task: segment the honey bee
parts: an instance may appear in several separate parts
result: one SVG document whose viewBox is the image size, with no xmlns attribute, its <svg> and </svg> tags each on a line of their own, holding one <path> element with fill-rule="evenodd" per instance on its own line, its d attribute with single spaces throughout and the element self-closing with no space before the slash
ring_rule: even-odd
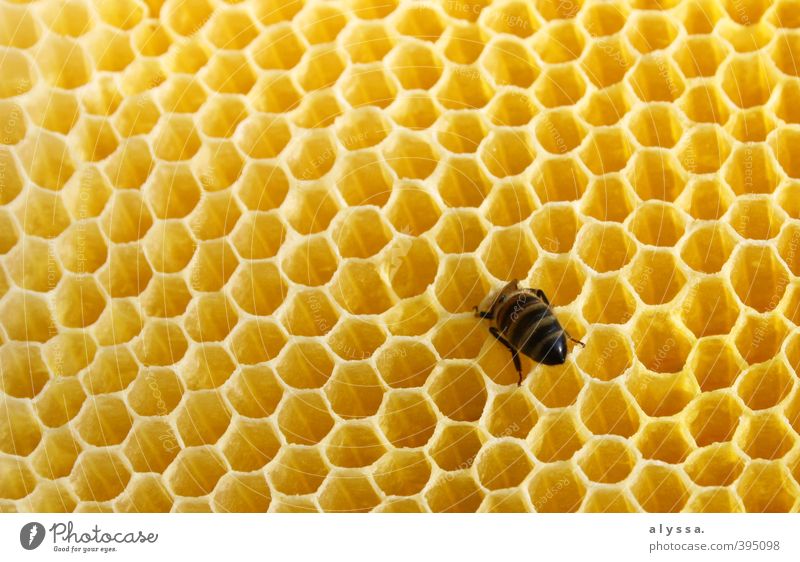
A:
<svg viewBox="0 0 800 562">
<path fill-rule="evenodd" d="M 549 299 L 541 289 L 519 288 L 519 281 L 515 279 L 506 285 L 495 298 L 488 310 L 482 311 L 474 307 L 475 315 L 484 319 L 494 320 L 494 325 L 489 328 L 490 333 L 502 344 L 511 351 L 514 364 L 519 376 L 518 387 L 522 381 L 522 370 L 519 356 L 520 352 L 538 362 L 547 365 L 559 365 L 565 363 L 568 352 L 567 339 L 584 347 L 583 342 L 571 337 L 563 328 L 550 307 Z"/>
</svg>

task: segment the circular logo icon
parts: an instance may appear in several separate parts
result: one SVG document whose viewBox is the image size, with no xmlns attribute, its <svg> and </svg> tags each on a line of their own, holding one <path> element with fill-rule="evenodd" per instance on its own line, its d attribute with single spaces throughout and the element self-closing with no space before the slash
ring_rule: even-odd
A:
<svg viewBox="0 0 800 562">
<path fill-rule="evenodd" d="M 33 550 L 40 546 L 45 537 L 45 528 L 41 523 L 35 522 L 30 522 L 23 526 L 20 532 L 20 542 L 22 547 L 27 550 Z"/>
</svg>

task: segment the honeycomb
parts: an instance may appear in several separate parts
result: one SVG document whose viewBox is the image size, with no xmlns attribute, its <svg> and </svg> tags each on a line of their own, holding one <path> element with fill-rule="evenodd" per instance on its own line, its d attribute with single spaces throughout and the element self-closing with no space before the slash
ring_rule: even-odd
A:
<svg viewBox="0 0 800 562">
<path fill-rule="evenodd" d="M 544 512 L 800 511 L 800 442 L 800 6 L 796 0 L 126 0 L 0 1 L 0 511 L 85 512 L 535 511 Z M 561 367 L 545 367 L 523 358 L 525 380 L 520 388 L 508 352 L 470 311 L 514 278 L 546 292 L 562 325 L 583 342 Z"/>
</svg>

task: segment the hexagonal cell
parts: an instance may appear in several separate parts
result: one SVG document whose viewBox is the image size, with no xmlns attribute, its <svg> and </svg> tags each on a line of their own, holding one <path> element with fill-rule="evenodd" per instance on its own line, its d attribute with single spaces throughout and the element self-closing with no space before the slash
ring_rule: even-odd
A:
<svg viewBox="0 0 800 562">
<path fill-rule="evenodd" d="M 3 367 L 0 371 L 0 388 L 6 395 L 18 398 L 34 398 L 43 388 L 50 378 L 50 374 L 43 360 L 40 348 L 25 342 L 4 342 L 0 349 L 0 357 Z"/>
<path fill-rule="evenodd" d="M 397 447 L 417 447 L 425 445 L 433 434 L 437 423 L 437 419 L 426 397 L 418 392 L 409 390 L 394 390 L 389 392 L 383 401 L 379 415 L 381 429 L 388 440 Z"/>
<path fill-rule="evenodd" d="M 445 213 L 440 219 L 435 230 L 435 239 L 441 250 L 446 253 L 471 253 L 475 251 L 486 235 L 488 229 L 478 213 L 471 209 L 456 209 Z"/>
<path fill-rule="evenodd" d="M 729 48 L 714 36 L 689 36 L 682 41 L 673 55 L 683 74 L 686 78 L 707 77 L 713 76 L 721 64 L 729 54 Z"/>
<path fill-rule="evenodd" d="M 604 221 L 623 222 L 632 211 L 634 207 L 634 200 L 636 196 L 631 188 L 620 177 L 606 176 L 590 183 L 581 201 L 581 212 L 586 215 Z"/>
<path fill-rule="evenodd" d="M 555 408 L 567 406 L 574 403 L 583 385 L 583 380 L 580 373 L 572 362 L 568 362 L 561 365 L 546 367 L 537 364 L 532 371 L 529 386 L 535 397 L 544 405 L 549 408 Z"/>
<path fill-rule="evenodd" d="M 586 431 L 579 425 L 572 412 L 568 410 L 558 412 L 550 412 L 543 415 L 528 437 L 532 452 L 536 460 L 548 463 L 569 460 L 577 451 L 581 449 L 588 436 Z"/>
<path fill-rule="evenodd" d="M 133 411 L 142 416 L 148 416 L 167 415 L 175 408 L 180 401 L 183 394 L 183 389 L 180 379 L 172 370 L 164 368 L 153 368 L 149 369 L 142 369 L 134 381 L 127 395 L 128 404 Z"/>
<path fill-rule="evenodd" d="M 491 183 L 482 170 L 472 158 L 455 156 L 443 159 L 443 173 L 438 186 L 439 192 L 445 204 L 451 207 L 479 207 L 491 189 Z"/>
<path fill-rule="evenodd" d="M 737 485 L 736 490 L 747 511 L 760 513 L 769 512 L 785 513 L 790 511 L 798 496 L 798 486 L 792 479 L 786 467 L 782 463 L 759 461 L 753 461 L 747 467 Z"/>
<path fill-rule="evenodd" d="M 438 125 L 437 138 L 444 148 L 455 153 L 474 153 L 487 133 L 487 127 L 480 114 L 473 111 L 453 111 L 445 114 Z"/>
<path fill-rule="evenodd" d="M 535 471 L 528 488 L 531 500 L 536 511 L 542 513 L 565 513 L 578 511 L 586 493 L 586 489 L 583 483 L 576 473 L 574 467 L 567 463 L 558 463 L 541 467 Z"/>
<path fill-rule="evenodd" d="M 368 359 L 385 340 L 385 334 L 378 324 L 369 321 L 352 318 L 346 318 L 334 327 L 327 339 L 328 344 L 335 353 L 345 360 L 359 360 Z"/>
<path fill-rule="evenodd" d="M 488 116 L 493 124 L 499 126 L 522 126 L 528 124 L 539 111 L 534 100 L 525 93 L 521 91 L 501 91 L 495 95 L 487 108 Z"/>
<path fill-rule="evenodd" d="M 761 142 L 765 141 L 768 135 L 776 126 L 774 115 L 771 110 L 767 110 L 762 106 L 739 111 L 737 111 L 732 117 L 725 128 L 733 137 L 742 142 Z"/>
<path fill-rule="evenodd" d="M 237 195 L 248 209 L 256 211 L 266 211 L 279 207 L 284 200 L 289 190 L 289 181 L 284 170 L 275 164 L 256 162 L 252 162 L 247 167 L 235 188 Z"/>
<path fill-rule="evenodd" d="M 342 114 L 342 109 L 336 97 L 332 91 L 327 90 L 323 91 L 313 92 L 307 96 L 301 101 L 297 112 L 294 118 L 294 122 L 301 127 L 306 128 L 320 128 L 332 125 L 337 117 Z"/>
<path fill-rule="evenodd" d="M 567 62 L 567 65 L 547 68 L 540 75 L 534 84 L 533 89 L 537 98 L 542 105 L 548 108 L 576 105 L 586 93 L 586 84 L 577 67 Z"/>
<path fill-rule="evenodd" d="M 750 364 L 762 363 L 773 359 L 779 352 L 783 342 L 788 333 L 788 326 L 782 315 L 772 314 L 765 316 L 747 314 L 736 338 L 736 345 L 743 358 Z"/>
<path fill-rule="evenodd" d="M 286 397 L 278 413 L 278 426 L 288 442 L 307 445 L 318 443 L 325 437 L 334 425 L 327 403 L 321 394 L 315 391 L 307 391 Z"/>
<path fill-rule="evenodd" d="M 764 240 L 774 238 L 780 230 L 783 219 L 782 213 L 767 199 L 756 199 L 738 200 L 733 203 L 728 220 L 736 231 L 745 238 Z"/>
<path fill-rule="evenodd" d="M 383 379 L 390 387 L 399 388 L 419 387 L 424 385 L 435 365 L 437 360 L 435 355 L 425 344 L 405 339 L 394 339 L 377 354 L 376 365 Z"/>
<path fill-rule="evenodd" d="M 366 362 L 345 362 L 336 366 L 332 375 L 326 384 L 324 390 L 334 412 L 342 418 L 358 418 L 367 417 L 375 414 L 380 406 L 384 392 L 384 388 L 373 367 Z"/>
<path fill-rule="evenodd" d="M 249 261 L 240 265 L 229 283 L 232 296 L 241 308 L 250 313 L 261 316 L 267 316 L 282 304 L 288 291 L 288 287 L 276 264 L 271 262 Z M 196 335 L 187 323 L 190 335 L 197 340 L 203 337 L 221 339 L 236 323 L 236 313 L 223 296 L 200 297 L 206 300 L 205 307 L 200 305 L 203 301 L 194 300 L 192 306 L 198 302 Z M 215 327 L 211 324 L 212 316 L 223 323 Z M 210 331 L 207 336 L 202 336 L 204 327 Z"/>
<path fill-rule="evenodd" d="M 58 328 L 54 322 L 46 302 L 42 297 L 21 291 L 14 291 L 8 293 L 0 310 L 0 322 L 5 328 L 7 337 L 12 340 L 45 342 L 58 333 Z"/>
<path fill-rule="evenodd" d="M 539 74 L 539 68 L 530 55 L 523 43 L 518 40 L 513 40 L 507 37 L 492 39 L 483 51 L 481 58 L 481 65 L 491 78 L 495 86 L 501 87 L 510 85 L 525 88 L 529 87 Z"/>
<path fill-rule="evenodd" d="M 603 273 L 618 270 L 625 266 L 633 257 L 636 252 L 636 246 L 621 226 L 614 224 L 587 224 L 581 229 L 578 239 L 578 253 L 585 263 L 598 272 Z"/>
<path fill-rule="evenodd" d="M 222 442 L 222 451 L 233 469 L 246 472 L 260 469 L 276 456 L 280 449 L 281 444 L 278 436 L 271 423 L 266 420 L 250 420 L 241 418 L 234 420 Z"/>
<path fill-rule="evenodd" d="M 618 171 L 624 168 L 632 153 L 632 147 L 626 134 L 620 129 L 610 129 L 592 130 L 589 134 L 589 139 L 582 151 L 581 158 L 590 170 L 597 175 Z"/>
<path fill-rule="evenodd" d="M 489 432 L 496 437 L 509 437 L 525 438 L 538 421 L 538 413 L 528 397 L 523 393 L 511 391 L 497 394 L 492 400 L 487 412 L 486 427 Z"/>
<path fill-rule="evenodd" d="M 134 245 L 114 245 L 110 247 L 109 257 L 106 263 L 98 272 L 102 284 L 111 298 L 129 297 L 138 296 L 147 286 L 152 276 L 152 271 L 139 244 Z"/>
<path fill-rule="evenodd" d="M 266 417 L 274 412 L 283 394 L 283 389 L 271 368 L 264 366 L 243 367 L 233 376 L 226 392 L 226 396 L 234 408 L 242 415 L 254 418 Z"/>
<path fill-rule="evenodd" d="M 654 102 L 659 101 L 672 102 L 678 99 L 684 91 L 685 85 L 679 70 L 670 59 L 661 54 L 656 53 L 640 59 L 632 71 L 629 78 L 631 87 L 636 95 L 645 102 Z"/>
<path fill-rule="evenodd" d="M 204 498 L 176 498 L 172 510 L 173 513 L 212 513 L 211 507 L 208 499 Z"/>
<path fill-rule="evenodd" d="M 443 77 L 435 89 L 436 95 L 441 105 L 448 109 L 475 109 L 484 107 L 491 99 L 494 92 L 490 84 L 484 80 L 483 75 L 475 67 L 467 65 L 456 65 L 448 68 Z M 437 80 L 441 72 L 439 66 L 434 66 Z"/>
<path fill-rule="evenodd" d="M 379 314 L 389 309 L 396 302 L 373 263 L 346 260 L 339 268 L 331 286 L 331 294 L 344 309 L 353 314 Z"/>
<path fill-rule="evenodd" d="M 121 443 L 129 433 L 132 425 L 132 418 L 124 402 L 116 396 L 100 395 L 87 400 L 76 422 L 76 429 L 87 443 L 98 446 L 107 446 Z"/>
<path fill-rule="evenodd" d="M 587 494 L 586 499 L 582 507 L 581 512 L 588 513 L 633 513 L 638 511 L 630 497 L 621 489 L 615 487 L 611 488 L 601 488 L 590 490 Z"/>
<path fill-rule="evenodd" d="M 216 443 L 229 426 L 231 418 L 231 413 L 220 392 L 211 390 L 189 392 L 177 411 L 176 425 L 186 446 L 192 446 Z"/>
<path fill-rule="evenodd" d="M 384 222 L 381 216 L 374 208 L 355 208 L 346 210 L 335 219 L 332 228 L 332 235 L 342 257 L 352 257 L 365 258 L 373 255 L 385 246 L 391 238 L 391 233 L 388 226 Z"/>
<path fill-rule="evenodd" d="M 731 230 L 725 225 L 702 225 L 691 232 L 684 242 L 681 254 L 683 261 L 693 269 L 705 273 L 719 272 L 730 256 L 734 248 L 735 241 L 731 234 Z"/>
<path fill-rule="evenodd" d="M 638 14 L 631 19 L 627 31 L 627 37 L 636 50 L 643 54 L 668 48 L 678 35 L 678 29 L 671 19 L 664 15 L 650 12 Z"/>
<path fill-rule="evenodd" d="M 20 512 L 72 513 L 76 510 L 77 500 L 67 484 L 65 483 L 56 483 L 44 481 L 39 483 L 35 490 L 19 503 Z"/>
<path fill-rule="evenodd" d="M 530 286 L 539 288 L 545 292 L 553 306 L 562 306 L 573 302 L 579 295 L 583 287 L 585 276 L 583 265 L 567 255 L 558 257 L 541 256 L 531 273 L 530 280 Z"/>
<path fill-rule="evenodd" d="M 134 475 L 125 491 L 115 502 L 115 512 L 130 513 L 168 513 L 173 507 L 173 498 L 157 475 Z"/>
<path fill-rule="evenodd" d="M 388 114 L 394 122 L 403 127 L 414 130 L 422 130 L 427 129 L 433 125 L 440 115 L 440 111 L 431 95 L 427 93 L 417 92 L 408 92 L 400 94 L 392 104 Z"/>
<path fill-rule="evenodd" d="M 775 87 L 777 80 L 771 62 L 764 54 L 738 54 L 729 59 L 722 69 L 722 88 L 728 97 L 733 103 L 742 108 L 748 108 L 765 104 L 769 99 Z M 743 77 L 748 77 L 744 81 Z"/>
<path fill-rule="evenodd" d="M 561 63 L 576 59 L 581 55 L 586 43 L 585 36 L 574 21 L 553 21 L 537 35 L 533 45 L 534 49 L 545 62 L 553 64 Z"/>
<path fill-rule="evenodd" d="M 320 290 L 308 290 L 296 293 L 288 303 L 283 318 L 283 323 L 289 333 L 293 335 L 308 336 L 319 336 L 327 334 L 336 324 L 339 319 L 339 314 L 333 306 L 326 293 Z"/>
<path fill-rule="evenodd" d="M 725 334 L 730 333 L 738 318 L 740 310 L 737 300 L 732 293 L 727 282 L 719 278 L 707 278 L 699 280 L 691 286 L 681 309 L 682 319 L 688 328 L 698 337 Z"/>
<path fill-rule="evenodd" d="M 219 480 L 226 472 L 227 468 L 223 458 L 211 446 L 202 446 L 182 449 L 176 458 L 170 465 L 165 473 L 164 478 L 172 492 L 179 496 L 200 497 L 211 493 Z"/>
<path fill-rule="evenodd" d="M 225 239 L 200 242 L 197 246 L 193 259 L 188 269 L 191 288 L 200 292 L 213 292 L 218 291 L 223 287 L 239 264 L 239 261 L 233 249 Z"/>
<path fill-rule="evenodd" d="M 221 345 L 210 343 L 212 344 L 202 344 L 192 347 L 184 358 L 180 371 L 183 380 L 188 390 L 196 390 L 217 388 L 225 383 L 231 375 L 235 368 L 234 362 L 226 350 Z"/>
<path fill-rule="evenodd" d="M 338 259 L 327 237 L 321 235 L 304 238 L 301 243 L 289 249 L 282 263 L 282 268 L 285 274 L 293 281 L 304 285 L 315 286 L 327 283 L 336 271 L 338 264 Z"/>
<path fill-rule="evenodd" d="M 639 426 L 639 415 L 624 388 L 614 383 L 603 383 L 592 381 L 586 385 L 581 398 L 580 415 L 586 427 L 595 435 L 612 434 L 629 437 L 635 433 Z"/>
<path fill-rule="evenodd" d="M 31 186 L 19 201 L 16 213 L 18 222 L 25 233 L 44 238 L 55 238 L 68 227 L 70 220 L 62 200 L 58 194 L 35 188 Z M 16 188 L 13 184 L 15 180 L 12 180 L 12 193 Z"/>
<path fill-rule="evenodd" d="M 483 215 L 496 226 L 510 226 L 524 220 L 530 216 L 536 206 L 530 186 L 511 180 L 494 185 L 489 195 L 487 206 Z"/>
<path fill-rule="evenodd" d="M 477 468 L 478 476 L 483 486 L 491 490 L 515 487 L 522 483 L 533 468 L 533 463 L 526 452 L 519 444 L 509 441 L 502 441 L 489 445 L 481 451 L 477 461 Z"/>
<path fill-rule="evenodd" d="M 52 245 L 48 241 L 32 237 L 24 237 L 21 242 L 8 254 L 4 261 L 9 274 L 13 281 L 21 288 L 39 292 L 48 292 L 55 288 L 61 279 L 62 271 Z"/>
<path fill-rule="evenodd" d="M 113 499 L 123 492 L 131 478 L 131 474 L 125 463 L 115 451 L 107 449 L 93 449 L 82 452 L 70 476 L 73 492 L 83 501 L 105 501 Z"/>
<path fill-rule="evenodd" d="M 646 414 L 653 417 L 668 416 L 678 413 L 698 394 L 697 384 L 694 378 L 686 369 L 673 373 L 657 373 L 644 369 L 636 363 L 626 382 L 628 389 L 634 397 L 641 408 Z"/>
<path fill-rule="evenodd" d="M 654 464 L 648 464 L 641 470 L 632 486 L 632 491 L 637 500 L 645 511 L 663 513 L 675 513 L 681 511 L 688 500 L 689 494 L 686 483 L 679 472 L 673 467 Z"/>
<path fill-rule="evenodd" d="M 461 421 L 477 421 L 481 416 L 486 403 L 487 397 L 484 379 L 480 371 L 469 366 L 449 363 L 443 365 L 431 375 L 432 380 L 428 391 L 441 412 L 452 420 Z"/>
<path fill-rule="evenodd" d="M 681 290 L 686 282 L 686 277 L 678 265 L 671 251 L 661 250 L 641 249 L 634 259 L 628 273 L 630 282 L 634 289 L 639 295 L 644 303 L 654 305 L 662 304 L 672 301 Z"/>
<path fill-rule="evenodd" d="M 155 275 L 148 287 L 141 295 L 141 301 L 144 312 L 149 316 L 167 318 L 180 315 L 185 311 L 191 299 L 191 292 L 182 277 Z"/>
<path fill-rule="evenodd" d="M 216 92 L 225 93 L 234 93 L 247 94 L 255 82 L 255 76 L 254 71 L 243 54 L 236 52 L 225 52 L 221 51 L 216 53 L 210 58 L 209 62 L 200 72 L 200 76 L 207 86 Z"/>
<path fill-rule="evenodd" d="M 527 277 L 528 272 L 536 260 L 537 251 L 530 237 L 522 226 L 514 226 L 501 230 L 496 230 L 490 234 L 487 244 L 484 246 L 483 259 L 489 272 L 497 278 L 505 280 L 522 279 Z M 564 237 L 569 238 L 569 232 L 565 232 Z"/>
<path fill-rule="evenodd" d="M 733 437 L 739 424 L 742 408 L 738 400 L 721 390 L 716 392 L 702 394 L 695 399 L 689 407 L 687 414 L 688 429 L 699 446 L 703 447 L 712 443 L 730 441 Z"/>
<path fill-rule="evenodd" d="M 263 473 L 240 474 L 228 473 L 220 479 L 213 493 L 212 505 L 216 513 L 241 513 L 245 512 L 260 513 L 265 513 L 268 509 L 271 502 L 271 493 Z"/>
<path fill-rule="evenodd" d="M 590 124 L 596 126 L 610 126 L 616 124 L 631 108 L 634 101 L 624 83 L 620 82 L 610 87 L 594 91 L 588 96 L 587 101 L 581 112 L 582 117 Z"/>
<path fill-rule="evenodd" d="M 689 476 L 695 483 L 701 486 L 727 486 L 734 483 L 746 466 L 745 460 L 737 449 L 730 443 L 716 443 L 695 451 L 690 456 L 684 465 Z"/>
<path fill-rule="evenodd" d="M 6 399 L 0 405 L 0 434 L 2 438 L 0 442 L 0 451 L 11 455 L 28 456 L 39 444 L 42 438 L 42 433 L 30 404 L 20 400 Z"/>
<path fill-rule="evenodd" d="M 143 323 L 136 301 L 127 299 L 112 299 L 93 327 L 94 337 L 100 345 L 115 345 L 129 342 L 142 331 Z M 175 306 L 181 306 L 177 302 Z"/>
<path fill-rule="evenodd" d="M 690 172 L 698 174 L 715 172 L 719 170 L 730 154 L 730 147 L 729 142 L 717 125 L 699 125 L 690 132 L 683 143 L 679 157 L 683 168 Z"/>
<path fill-rule="evenodd" d="M 639 316 L 634 334 L 634 341 L 637 357 L 650 370 L 661 373 L 670 373 L 679 372 L 684 366 L 692 344 L 688 336 L 672 316 L 666 312 L 644 312 Z"/>
<path fill-rule="evenodd" d="M 349 205 L 383 205 L 389 200 L 393 189 L 390 172 L 380 155 L 372 151 L 360 151 L 344 154 L 340 160 L 340 165 L 337 175 L 336 184 L 344 199 Z"/>
<path fill-rule="evenodd" d="M 324 130 L 312 130 L 296 140 L 288 157 L 288 164 L 291 172 L 298 180 L 317 180 L 329 172 L 336 160 L 337 152 L 333 137 L 330 133 Z"/>
<path fill-rule="evenodd" d="M 691 437 L 687 433 L 683 426 L 677 422 L 671 421 L 651 421 L 644 426 L 637 436 L 635 444 L 645 459 L 662 461 L 671 464 L 679 464 L 684 461 L 694 448 Z"/>
<path fill-rule="evenodd" d="M 729 345 L 725 337 L 704 338 L 698 340 L 689 358 L 689 368 L 694 375 L 702 391 L 707 392 L 732 386 L 741 371 L 745 368 L 746 364 L 733 347 Z"/>
<path fill-rule="evenodd" d="M 522 489 L 511 489 L 497 490 L 489 493 L 484 499 L 478 511 L 484 513 L 527 513 L 532 511 L 527 496 Z"/>
<path fill-rule="evenodd" d="M 162 473 L 167 468 L 177 455 L 180 449 L 178 439 L 169 423 L 159 419 L 145 419 L 136 422 L 123 448 L 125 454 L 135 472 L 151 472 Z"/>
<path fill-rule="evenodd" d="M 634 157 L 634 162 L 629 174 L 630 182 L 637 193 L 643 200 L 656 199 L 667 201 L 673 201 L 680 195 L 686 183 L 686 176 L 671 153 L 661 149 L 648 149 L 638 152 Z"/>
<path fill-rule="evenodd" d="M 387 449 L 376 434 L 371 423 L 367 422 L 348 422 L 337 427 L 332 433 L 326 448 L 326 453 L 329 460 L 333 465 L 348 468 L 356 468 L 368 466 L 383 456 Z"/>
<path fill-rule="evenodd" d="M 572 112 L 561 109 L 556 109 L 543 114 L 538 118 L 536 128 L 536 136 L 543 148 L 549 152 L 557 154 L 565 154 L 578 146 L 586 135 L 586 129 L 576 118 Z"/>
<path fill-rule="evenodd" d="M 484 495 L 478 484 L 466 470 L 452 475 L 441 475 L 426 492 L 425 497 L 431 510 L 436 513 L 461 513 L 476 512 L 483 499 Z"/>
<path fill-rule="evenodd" d="M 117 392 L 128 387 L 133 380 L 137 378 L 139 371 L 139 366 L 130 350 L 124 346 L 102 347 L 87 370 L 79 376 L 84 386 L 90 394 L 95 395 Z"/>
<path fill-rule="evenodd" d="M 736 435 L 736 442 L 751 459 L 762 459 L 773 460 L 780 459 L 786 455 L 797 442 L 797 436 L 781 415 L 775 412 L 766 411 L 743 415 L 742 430 Z"/>
<path fill-rule="evenodd" d="M 591 481 L 608 484 L 620 482 L 626 478 L 633 470 L 637 460 L 633 452 L 622 439 L 602 437 L 590 439 L 581 450 L 577 460 L 581 469 Z"/>
<path fill-rule="evenodd" d="M 356 150 L 375 146 L 385 138 L 392 128 L 380 109 L 372 106 L 367 106 L 350 110 L 337 119 L 337 132 L 339 139 L 348 150 Z"/>
<path fill-rule="evenodd" d="M 378 63 L 370 63 L 351 68 L 346 73 L 343 84 L 343 94 L 348 103 L 353 107 L 374 106 L 384 108 L 390 105 L 397 95 L 397 87 L 394 76 L 387 73 L 382 64 Z"/>
<path fill-rule="evenodd" d="M 725 101 L 721 96 L 716 87 L 708 84 L 701 84 L 687 89 L 679 103 L 684 112 L 691 120 L 701 123 L 716 123 L 722 125 L 728 121 L 730 115 L 730 111 Z"/>
<path fill-rule="evenodd" d="M 738 250 L 735 256 L 731 273 L 731 281 L 736 292 L 744 304 L 753 308 L 758 312 L 765 312 L 774 309 L 780 301 L 788 283 L 788 273 L 775 254 L 773 249 L 767 246 L 757 246 L 743 245 Z"/>
<path fill-rule="evenodd" d="M 585 347 L 577 356 L 576 363 L 581 369 L 592 377 L 604 381 L 609 381 L 623 374 L 633 363 L 633 353 L 628 339 L 620 329 L 612 326 L 598 326 L 592 327 L 584 338 Z"/>
<path fill-rule="evenodd" d="M 60 427 L 75 417 L 81 409 L 86 397 L 79 380 L 73 377 L 54 379 L 39 396 L 35 405 L 37 415 L 42 423 L 50 427 Z"/>
<path fill-rule="evenodd" d="M 319 452 L 314 448 L 294 446 L 282 447 L 280 453 L 275 462 L 271 463 L 268 475 L 271 486 L 276 490 L 284 494 L 295 495 L 315 493 L 325 479 L 328 469 Z"/>
<path fill-rule="evenodd" d="M 444 308 L 451 312 L 465 312 L 478 305 L 489 291 L 489 284 L 478 265 L 477 260 L 470 256 L 451 256 L 440 264 L 440 272 L 435 285 L 435 295 Z"/>
<path fill-rule="evenodd" d="M 286 337 L 280 326 L 276 322 L 256 319 L 252 319 L 239 323 L 237 327 L 232 334 L 231 349 L 237 361 L 242 364 L 251 365 L 274 359 L 286 343 Z"/>
<path fill-rule="evenodd" d="M 188 343 L 181 328 L 171 321 L 150 319 L 145 327 L 139 340 L 135 345 L 135 351 L 140 361 L 146 365 L 154 365 L 161 366 L 174 364 L 182 358 L 188 347 Z"/>
<path fill-rule="evenodd" d="M 633 57 L 626 45 L 619 37 L 595 39 L 590 46 L 583 58 L 582 65 L 584 71 L 594 85 L 602 89 L 618 83 L 622 80 L 633 63 Z"/>
</svg>

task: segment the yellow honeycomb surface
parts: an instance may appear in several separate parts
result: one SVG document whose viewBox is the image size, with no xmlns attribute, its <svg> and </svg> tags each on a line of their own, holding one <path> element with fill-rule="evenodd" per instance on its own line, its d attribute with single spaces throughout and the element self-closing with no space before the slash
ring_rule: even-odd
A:
<svg viewBox="0 0 800 562">
<path fill-rule="evenodd" d="M 0 511 L 584 511 L 800 511 L 800 2 L 796 0 L 152 0 L 0 0 Z M 547 293 L 563 326 L 586 343 L 557 368 L 525 360 L 521 388 L 508 352 L 470 311 L 514 277 Z"/>
</svg>

